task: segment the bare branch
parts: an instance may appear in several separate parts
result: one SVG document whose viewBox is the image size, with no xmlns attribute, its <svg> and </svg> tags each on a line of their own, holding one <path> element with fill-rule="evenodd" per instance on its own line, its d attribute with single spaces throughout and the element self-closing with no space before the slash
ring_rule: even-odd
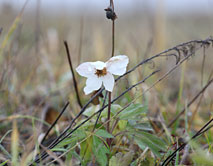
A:
<svg viewBox="0 0 213 166">
<path fill-rule="evenodd" d="M 187 142 L 182 144 L 181 146 L 170 155 L 166 158 L 162 164 L 162 166 L 167 166 L 170 162 L 171 161 L 172 161 L 178 151 L 181 151 L 189 142 L 202 134 L 207 131 L 212 127 L 213 127 L 213 125 L 209 125 L 211 126 L 208 125 L 213 121 L 213 118 L 207 122 L 194 136 L 190 139 L 191 140 Z"/>
<path fill-rule="evenodd" d="M 75 76 L 75 74 L 73 68 L 70 54 L 69 49 L 67 42 L 68 41 L 64 41 L 65 49 L 66 47 L 67 56 L 71 72 L 73 78 L 73 82 L 75 90 L 78 103 L 81 108 L 83 107 L 80 99 L 78 88 L 77 82 Z"/>
</svg>

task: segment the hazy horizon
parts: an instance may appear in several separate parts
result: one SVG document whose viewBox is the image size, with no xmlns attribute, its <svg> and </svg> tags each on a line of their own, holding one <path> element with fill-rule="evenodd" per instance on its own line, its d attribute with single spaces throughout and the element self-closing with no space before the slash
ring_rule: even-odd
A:
<svg viewBox="0 0 213 166">
<path fill-rule="evenodd" d="M 189 13 L 191 12 L 196 13 L 207 13 L 207 14 L 212 12 L 211 7 L 213 3 L 212 1 L 208 0 L 171 0 L 119 0 L 115 0 L 114 3 L 115 3 L 115 7 L 118 12 L 121 11 L 127 11 L 134 12 L 134 10 L 141 10 L 139 11 L 148 10 L 155 10 L 158 6 L 163 4 L 163 8 L 166 10 L 164 11 L 172 14 Z M 94 11 L 98 12 L 101 11 L 108 6 L 109 2 L 108 0 L 73 0 L 40 0 L 40 4 L 42 11 L 51 12 L 60 12 L 62 11 L 79 13 L 83 11 Z M 9 4 L 14 8 L 19 9 L 22 7 L 26 0 L 1 0 L 0 5 L 5 4 Z M 28 4 L 26 9 L 27 11 L 35 9 L 37 5 L 37 0 L 29 0 Z"/>
</svg>

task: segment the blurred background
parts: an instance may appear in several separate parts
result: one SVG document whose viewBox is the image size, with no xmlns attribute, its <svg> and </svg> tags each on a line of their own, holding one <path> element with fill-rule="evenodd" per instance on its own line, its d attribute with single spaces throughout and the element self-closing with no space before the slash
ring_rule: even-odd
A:
<svg viewBox="0 0 213 166">
<path fill-rule="evenodd" d="M 169 46 L 173 45 L 174 43 L 184 41 L 190 39 L 194 39 L 205 38 L 213 33 L 213 13 L 212 9 L 213 3 L 211 0 L 130 0 L 115 0 L 115 8 L 118 18 L 116 21 L 116 32 L 117 36 L 116 41 L 121 41 L 116 43 L 117 50 L 123 51 L 129 43 L 135 47 L 140 46 L 142 50 L 151 37 L 154 41 L 158 51 L 162 50 Z M 51 37 L 59 39 L 58 42 L 60 48 L 61 40 L 68 39 L 75 49 L 79 43 L 78 41 L 81 37 L 84 45 L 87 41 L 91 46 L 86 52 L 83 46 L 82 49 L 82 54 L 89 54 L 96 55 L 98 50 L 102 50 L 102 54 L 108 55 L 110 51 L 109 46 L 111 36 L 106 33 L 111 32 L 109 20 L 105 19 L 105 14 L 104 10 L 109 4 L 109 0 L 29 0 L 29 1 L 23 13 L 22 22 L 23 29 L 29 29 L 25 33 L 25 37 L 29 37 L 33 43 L 35 39 Z M 10 25 L 22 8 L 26 0 L 1 0 L 0 3 L 1 17 L 0 15 L 1 25 L 6 33 Z M 97 43 L 105 48 L 95 49 Z"/>
<path fill-rule="evenodd" d="M 104 9 L 109 6 L 109 0 L 29 0 L 24 8 L 25 0 L 0 0 L 0 125 L 0 136 L 12 128 L 12 119 L 19 119 L 18 124 L 22 144 L 28 147 L 26 139 L 42 131 L 34 125 L 35 117 L 51 124 L 55 119 L 66 101 L 70 101 L 69 108 L 60 120 L 66 122 L 66 127 L 80 110 L 76 97 L 69 65 L 63 42 L 67 40 L 74 68 L 84 61 L 107 61 L 111 56 L 111 36 L 112 22 L 106 18 Z M 115 55 L 124 54 L 128 56 L 130 60 L 128 67 L 130 69 L 145 59 L 181 43 L 193 40 L 205 39 L 213 35 L 213 0 L 114 0 L 115 10 L 118 18 L 115 22 Z M 193 56 L 162 81 L 135 102 L 149 105 L 148 113 L 152 119 L 162 115 L 166 125 L 172 120 L 201 89 L 205 85 L 213 71 L 212 46 L 205 50 L 202 48 Z M 135 83 L 141 80 L 155 70 L 162 70 L 143 84 L 132 90 L 116 103 L 122 106 L 132 101 L 135 97 L 140 95 L 175 65 L 176 61 L 174 57 L 170 58 L 163 56 L 163 58 L 157 58 L 154 62 L 145 64 L 118 82 L 113 93 L 113 98 Z M 190 121 L 189 130 L 197 130 L 212 117 L 213 103 L 213 86 L 211 85 L 198 102 L 193 103 L 188 111 Z M 86 96 L 83 92 L 86 79 L 76 74 L 82 103 L 85 104 L 91 96 Z M 9 136 L 5 142 L 5 148 L 10 149 L 11 141 Z M 183 117 L 179 129 L 184 129 Z M 31 141 L 31 148 L 35 143 Z"/>
<path fill-rule="evenodd" d="M 8 113 L 8 110 L 17 112 L 25 107 L 25 111 L 29 113 L 28 107 L 43 101 L 47 102 L 59 109 L 68 95 L 72 103 L 76 103 L 69 67 L 63 43 L 64 39 L 68 41 L 74 67 L 77 67 L 81 62 L 100 60 L 104 61 L 108 60 L 111 54 L 111 21 L 106 19 L 104 9 L 109 6 L 109 0 L 29 0 L 22 13 L 21 11 L 26 0 L 0 0 L 0 25 L 3 29 L 0 37 L 1 49 L 1 82 L 0 80 L 1 91 L 6 90 L 9 101 L 1 103 L 1 109 Z M 115 28 L 115 55 L 120 54 L 127 54 L 130 58 L 129 68 L 135 65 L 140 61 L 173 46 L 189 40 L 200 39 L 205 39 L 213 34 L 213 1 L 209 0 L 115 0 L 115 10 L 118 17 Z M 185 70 L 187 74 L 184 94 L 186 98 L 191 97 L 201 86 L 201 76 L 200 71 L 202 56 L 198 56 L 190 62 Z M 162 96 L 159 100 L 165 104 L 177 99 L 181 71 L 179 68 L 169 79 L 157 88 L 157 96 Z M 128 78 L 131 83 L 138 81 L 148 72 L 154 68 L 161 68 L 161 74 L 165 72 L 175 64 L 175 60 L 165 60 L 157 63 L 153 66 L 149 64 L 147 69 L 142 68 L 144 72 L 139 71 Z M 80 93 L 83 94 L 82 90 L 86 80 L 77 76 L 79 80 Z M 205 67 L 209 69 L 212 63 L 212 59 L 207 56 Z M 210 54 L 212 49 L 206 51 L 206 54 Z M 207 79 L 209 72 L 203 77 Z M 41 96 L 49 96 L 49 98 L 41 98 Z M 78 112 L 79 109 L 72 109 Z M 79 106 L 73 105 L 74 108 Z M 32 113 L 35 109 L 31 109 Z"/>
</svg>

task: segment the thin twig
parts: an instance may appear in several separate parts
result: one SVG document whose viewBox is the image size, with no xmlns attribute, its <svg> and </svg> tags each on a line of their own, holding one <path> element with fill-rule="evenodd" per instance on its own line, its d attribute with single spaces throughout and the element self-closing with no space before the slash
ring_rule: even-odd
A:
<svg viewBox="0 0 213 166">
<path fill-rule="evenodd" d="M 42 145 L 48 135 L 49 133 L 56 124 L 66 109 L 70 103 L 68 101 L 63 108 L 58 116 L 54 122 L 48 130 L 43 138 L 41 142 Z"/>
<path fill-rule="evenodd" d="M 113 0 L 110 0 L 110 5 L 112 8 L 114 12 L 114 4 Z"/>
<path fill-rule="evenodd" d="M 108 121 L 107 124 L 107 132 L 110 133 L 110 121 L 111 107 L 111 92 L 109 92 L 108 97 L 108 108 L 107 121 Z M 111 141 L 110 140 L 112 139 L 108 138 L 106 139 L 108 140 L 106 140 L 109 147 L 110 147 L 110 143 Z"/>
<path fill-rule="evenodd" d="M 141 81 L 133 85 L 127 89 L 117 97 L 116 98 L 112 100 L 110 104 L 112 104 L 123 96 L 132 89 L 139 85 L 143 83 L 149 78 L 158 72 L 160 71 L 158 70 L 157 70 L 153 72 Z M 107 107 L 108 107 L 109 104 L 106 105 L 99 110 L 93 114 L 80 124 L 71 131 L 66 137 L 70 136 L 74 131 L 80 127 L 85 123 L 91 119 L 93 117 L 100 112 L 101 112 Z"/>
<path fill-rule="evenodd" d="M 108 111 L 107 122 L 108 120 L 107 125 L 107 130 L 109 134 L 110 132 L 110 122 L 111 106 L 111 92 L 109 92 L 108 97 Z M 114 44 L 115 40 L 115 19 L 112 19 L 112 53 L 111 57 L 115 56 L 114 55 L 115 43 Z M 114 12 L 114 4 L 113 0 L 110 0 L 110 6 L 112 9 L 113 14 Z M 111 138 L 107 138 L 106 140 L 109 147 L 110 147 L 111 142 Z"/>
<path fill-rule="evenodd" d="M 115 42 L 114 44 L 115 41 L 115 19 L 112 19 L 112 58 L 114 55 Z M 112 9 L 112 10 L 114 14 L 114 4 L 113 0 L 110 0 L 110 5 Z"/>
<path fill-rule="evenodd" d="M 185 107 L 183 109 L 173 120 L 169 123 L 167 127 L 168 127 L 168 128 L 172 126 L 175 122 L 185 111 L 185 109 L 189 107 L 190 107 L 192 103 L 194 103 L 195 100 L 202 94 L 203 94 L 203 93 L 209 86 L 213 81 L 213 77 L 202 89 L 202 90 L 197 93 L 195 97 L 194 95 L 194 98 L 188 103 L 186 108 Z M 164 131 L 163 129 L 159 135 L 161 135 Z"/>
<path fill-rule="evenodd" d="M 75 90 L 78 103 L 81 108 L 83 107 L 80 99 L 78 88 L 77 82 L 75 76 L 75 74 L 73 68 L 70 54 L 69 49 L 67 42 L 68 41 L 64 41 L 64 43 L 66 50 L 68 60 L 71 72 L 73 78 L 73 82 Z"/>
<path fill-rule="evenodd" d="M 193 40 L 186 42 L 180 44 L 166 50 L 162 51 L 162 52 L 151 57 L 142 61 L 139 63 L 134 67 L 128 71 L 123 75 L 118 77 L 116 80 L 118 80 L 122 78 L 123 76 L 127 75 L 135 70 L 140 66 L 161 56 L 165 56 L 167 57 L 174 56 L 174 54 L 171 54 L 167 55 L 168 52 L 174 51 L 181 48 L 181 47 L 186 46 L 190 44 L 196 43 L 199 44 L 210 44 L 208 43 L 213 42 L 213 39 L 209 38 L 208 38 L 204 40 Z M 192 53 L 190 56 L 193 55 Z"/>
<path fill-rule="evenodd" d="M 210 129 L 212 127 L 213 127 L 212 125 L 207 128 L 206 128 L 213 120 L 213 118 L 210 120 L 197 132 L 188 142 L 184 143 L 176 150 L 170 155 L 166 158 L 162 164 L 162 166 L 166 166 L 168 165 L 170 161 L 172 161 L 178 151 L 181 151 L 189 142 L 190 141 L 194 139 Z"/>
<path fill-rule="evenodd" d="M 150 61 L 163 55 L 164 58 L 164 54 L 173 50 L 176 50 L 178 48 L 188 44 L 195 43 L 206 43 L 213 42 L 213 40 L 210 38 L 209 38 L 205 40 L 194 40 L 177 45 L 160 53 L 149 58 L 142 61 L 131 69 L 126 72 L 126 73 L 121 76 L 120 76 L 114 81 L 116 82 L 126 75 L 131 73 L 132 72 L 140 66 Z M 70 125 L 59 137 L 71 128 L 72 124 L 74 123 L 76 119 L 78 119 L 83 112 L 84 112 L 88 105 L 92 102 L 94 98 L 101 94 L 104 89 L 103 87 L 102 89 L 101 89 L 93 96 L 92 97 L 84 106 L 79 113 L 73 120 Z M 154 85 L 158 82 L 164 78 L 166 77 L 164 75 L 162 79 L 162 76 Z M 187 58 L 192 55 L 191 53 Z M 184 60 L 186 60 L 185 58 Z M 175 67 L 176 69 L 176 66 Z"/>
<path fill-rule="evenodd" d="M 71 122 L 69 126 L 53 141 L 48 147 L 50 149 L 54 147 L 56 144 L 57 146 L 57 142 L 69 131 L 67 130 L 70 130 L 76 119 L 77 119 L 81 116 L 88 106 L 94 99 L 96 97 L 105 89 L 103 88 L 101 88 L 95 95 L 91 97 L 89 101 L 84 106 L 78 114 Z M 44 157 L 42 156 L 45 156 L 46 155 L 44 151 L 41 155 L 37 156 L 37 158 L 33 161 L 37 163 Z M 32 165 L 33 164 L 29 165 L 32 166 Z"/>
<path fill-rule="evenodd" d="M 201 88 L 203 86 L 203 82 L 204 72 L 205 63 L 206 53 L 205 54 L 206 51 L 205 50 L 206 48 L 204 44 L 203 49 L 203 57 L 201 71 Z"/>
<path fill-rule="evenodd" d="M 114 130 L 118 123 L 120 119 L 116 119 L 113 124 L 111 128 L 111 132 L 112 134 Z"/>
<path fill-rule="evenodd" d="M 95 130 L 96 126 L 101 115 L 101 112 L 99 113 L 94 126 L 93 128 L 93 132 Z M 103 102 L 102 107 L 106 106 L 105 105 L 106 100 L 108 93 L 107 91 L 106 91 Z"/>
<path fill-rule="evenodd" d="M 114 56 L 115 42 L 115 20 L 112 20 L 112 56 L 111 54 L 112 58 Z"/>
<path fill-rule="evenodd" d="M 44 146 L 42 145 L 40 145 L 44 151 L 47 151 L 45 152 L 49 154 L 48 155 L 52 157 L 53 159 L 54 157 L 54 160 L 58 162 L 60 166 L 65 166 L 65 165 L 61 159 L 56 156 L 58 155 L 54 154 L 55 153 L 51 151 Z"/>
<path fill-rule="evenodd" d="M 211 42 L 213 42 L 213 39 L 209 38 L 205 40 L 193 40 L 188 42 L 182 43 L 166 50 L 149 58 L 142 61 L 131 69 L 121 76 L 120 76 L 114 81 L 116 82 L 128 74 L 129 74 L 135 70 L 140 66 L 159 57 L 164 57 L 166 53 L 167 53 L 174 50 L 178 49 L 186 45 L 195 43 L 200 44 L 208 44 Z M 48 146 L 48 148 L 52 148 L 56 145 L 68 135 L 65 135 L 70 128 L 71 130 L 71 128 L 75 121 L 76 120 L 80 117 L 88 106 L 93 100 L 96 97 L 100 94 L 101 94 L 104 89 L 105 88 L 102 88 L 93 96 L 92 97 L 84 106 L 78 114 L 71 122 L 69 126 Z M 45 158 L 46 153 L 42 153 L 34 162 L 38 162 L 41 160 L 39 159 Z M 161 81 L 161 80 L 166 77 L 164 75 L 162 79 L 161 77 L 157 82 Z M 186 58 L 188 58 L 193 55 L 191 54 Z M 155 82 L 154 86 L 156 84 Z M 170 56 L 169 54 L 168 57 Z M 177 67 L 176 65 L 175 68 Z M 171 56 L 173 56 L 172 54 Z M 185 58 L 184 60 L 186 60 Z M 171 70 L 173 70 L 172 68 Z"/>
<path fill-rule="evenodd" d="M 198 134 L 197 136 L 199 136 L 203 134 L 207 131 L 213 127 L 213 124 L 211 125 L 207 128 Z"/>
<path fill-rule="evenodd" d="M 107 104 L 98 111 L 93 114 L 77 126 L 73 129 L 66 135 L 62 138 L 62 137 L 64 134 L 65 133 L 72 127 L 70 126 L 55 140 L 48 146 L 49 149 L 54 147 L 62 141 L 68 137 L 79 128 L 84 124 L 94 117 L 97 114 L 101 112 L 107 107 L 108 107 L 108 104 Z M 158 70 L 153 72 L 141 81 L 133 85 L 127 89 L 121 94 L 117 97 L 111 101 L 111 105 L 112 104 L 123 96 L 132 89 L 140 84 L 144 82 L 149 78 L 158 72 L 160 71 Z M 38 158 L 33 162 L 37 163 L 41 161 L 49 155 L 45 152 L 42 153 L 42 154 L 38 156 Z M 72 122 L 74 121 L 72 121 L 71 124 L 73 124 Z M 29 165 L 31 166 L 34 164 Z M 99 90 L 100 91 L 103 89 Z"/>
<path fill-rule="evenodd" d="M 204 96 L 204 93 L 202 93 L 197 105 L 194 112 L 193 113 L 191 117 L 191 119 L 189 123 L 189 129 L 191 127 L 192 123 L 194 120 L 194 119 L 199 107 Z M 208 81 L 212 78 L 213 72 L 213 70 L 212 70 L 209 76 Z M 210 109 L 211 109 L 211 108 L 210 107 Z"/>
</svg>

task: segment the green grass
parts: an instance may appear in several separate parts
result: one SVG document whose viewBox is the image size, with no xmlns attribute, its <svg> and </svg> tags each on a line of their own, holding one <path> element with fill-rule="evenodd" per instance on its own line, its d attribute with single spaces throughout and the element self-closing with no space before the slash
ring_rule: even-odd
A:
<svg viewBox="0 0 213 166">
<path fill-rule="evenodd" d="M 44 13 L 40 19 L 40 26 L 39 41 L 35 42 L 37 26 L 33 22 L 34 14 L 27 11 L 21 15 L 0 14 L 1 23 L 4 29 L 0 37 L 0 64 L 0 137 L 0 165 L 16 165 L 20 162 L 24 166 L 29 164 L 42 149 L 38 149 L 38 137 L 41 133 L 45 133 L 58 114 L 67 100 L 71 103 L 55 127 L 50 133 L 44 145 L 47 145 L 66 128 L 74 117 L 81 111 L 77 101 L 63 43 L 63 39 L 68 41 L 74 68 L 79 65 L 79 47 L 81 51 L 80 63 L 87 61 L 108 60 L 111 53 L 111 23 L 100 15 L 91 17 L 87 16 L 84 17 L 83 25 L 78 16 L 50 15 Z M 160 165 L 181 143 L 173 144 L 181 139 L 187 141 L 186 137 L 194 135 L 206 122 L 212 118 L 212 95 L 210 86 L 206 91 L 200 103 L 195 101 L 176 122 L 173 126 L 168 128 L 167 124 L 181 111 L 200 89 L 200 73 L 203 53 L 201 49 L 196 51 L 196 55 L 192 57 L 147 92 L 146 90 L 152 86 L 154 82 L 175 65 L 175 59 L 167 57 L 159 58 L 150 63 L 144 65 L 125 77 L 118 81 L 112 94 L 113 99 L 129 87 L 143 79 L 156 69 L 162 70 L 142 84 L 132 89 L 111 106 L 111 133 L 106 131 L 107 108 L 104 110 L 94 131 L 93 130 L 97 116 L 95 116 L 73 133 L 71 137 L 66 139 L 49 151 L 50 156 L 54 151 L 61 152 L 57 159 L 66 165 L 77 164 L 87 165 L 92 162 L 102 166 L 129 165 L 133 166 L 140 165 Z M 152 21 L 147 19 L 148 15 L 144 13 L 143 15 L 118 16 L 116 21 L 115 46 L 115 54 L 126 54 L 130 60 L 128 70 L 144 59 L 147 45 L 151 38 L 154 39 L 146 58 L 150 57 L 159 52 L 183 42 L 195 39 L 205 38 L 211 35 L 211 30 L 207 28 L 211 23 L 203 14 L 198 21 L 196 16 L 187 15 L 183 18 L 176 16 L 168 16 L 164 25 L 157 32 L 153 33 L 149 25 L 154 25 Z M 212 165 L 212 154 L 213 129 L 211 129 L 189 144 L 190 149 L 187 161 L 195 165 Z M 212 70 L 212 63 L 211 53 L 213 49 L 209 46 L 206 51 L 206 57 L 204 78 L 208 78 Z M 77 80 L 81 99 L 84 105 L 92 96 L 85 96 L 83 92 L 86 79 L 77 76 Z M 98 107 L 91 104 L 83 115 L 76 122 L 75 127 L 96 111 Z M 173 165 L 177 165 L 182 161 L 183 151 L 177 153 Z M 107 142 L 108 138 L 112 138 L 112 145 L 108 147 Z M 82 33 L 82 45 L 79 46 L 80 33 Z M 156 46 L 156 40 L 165 44 Z M 103 98 L 99 98 L 100 106 L 103 102 Z M 38 52 L 34 51 L 37 44 L 39 48 Z M 159 134 L 163 128 L 165 133 Z M 44 164 L 49 161 L 43 161 L 40 165 Z M 83 26 L 83 32 L 78 27 Z M 158 19 L 158 24 L 163 23 Z M 7 20 L 15 20 L 11 23 Z M 163 38 L 157 38 L 163 34 Z"/>
</svg>

